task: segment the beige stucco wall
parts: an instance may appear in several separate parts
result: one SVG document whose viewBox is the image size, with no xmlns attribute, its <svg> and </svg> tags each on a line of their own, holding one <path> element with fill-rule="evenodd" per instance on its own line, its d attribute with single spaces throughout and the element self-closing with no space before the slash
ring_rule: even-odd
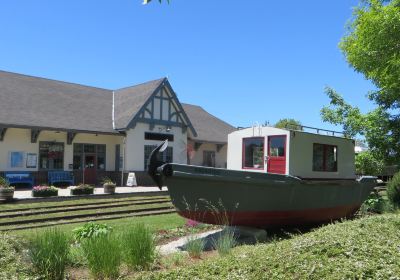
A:
<svg viewBox="0 0 400 280">
<path fill-rule="evenodd" d="M 137 123 L 134 129 L 129 129 L 126 136 L 125 155 L 125 171 L 144 171 L 144 145 L 156 145 L 160 144 L 160 141 L 146 140 L 144 138 L 145 132 L 163 133 L 174 134 L 174 141 L 169 143 L 169 147 L 173 147 L 173 163 L 187 163 L 187 132 L 183 132 L 181 127 L 171 127 L 171 130 L 167 132 L 165 126 L 161 125 L 155 125 L 153 130 L 150 130 L 149 124 L 143 123 Z"/>
<path fill-rule="evenodd" d="M 26 161 L 26 153 L 33 153 L 37 154 L 39 159 L 39 141 L 52 141 L 64 143 L 64 170 L 69 170 L 69 164 L 73 164 L 73 144 L 68 146 L 66 142 L 67 137 L 66 132 L 44 131 L 40 133 L 36 143 L 31 143 L 31 133 L 29 129 L 8 128 L 3 141 L 0 141 L 0 171 L 37 171 L 39 168 L 26 168 L 26 164 L 21 168 L 11 168 L 9 157 L 11 151 L 19 151 L 24 152 L 24 164 Z M 108 135 L 101 135 L 78 133 L 75 137 L 73 143 L 100 144 L 106 144 L 106 171 L 112 171 L 115 169 L 115 145 L 122 144 L 122 136 Z"/>
<path fill-rule="evenodd" d="M 300 132 L 292 132 L 290 152 L 292 156 L 290 162 L 290 174 L 294 176 L 298 176 L 306 178 L 334 178 L 355 179 L 355 166 L 354 159 L 355 157 L 353 140 L 343 138 Z M 337 172 L 312 171 L 313 157 L 313 143 L 333 145 L 337 145 Z"/>
<path fill-rule="evenodd" d="M 199 166 L 203 165 L 203 152 L 206 151 L 214 151 L 215 153 L 215 163 L 217 168 L 226 168 L 227 160 L 227 145 L 225 145 L 221 148 L 219 152 L 217 152 L 217 145 L 212 143 L 204 143 L 199 147 L 200 148 L 196 151 L 191 152 L 190 163 L 192 165 L 199 165 Z M 194 144 L 193 141 L 190 141 L 189 145 L 194 148 Z"/>
</svg>

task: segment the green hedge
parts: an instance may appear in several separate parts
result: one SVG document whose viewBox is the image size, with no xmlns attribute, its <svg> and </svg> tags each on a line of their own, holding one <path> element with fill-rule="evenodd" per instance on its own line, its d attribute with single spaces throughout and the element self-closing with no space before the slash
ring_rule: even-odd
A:
<svg viewBox="0 0 400 280">
<path fill-rule="evenodd" d="M 83 185 L 85 186 L 78 186 L 77 188 L 71 189 L 71 195 L 86 195 L 93 194 L 94 192 L 94 187 L 87 185 Z"/>
</svg>

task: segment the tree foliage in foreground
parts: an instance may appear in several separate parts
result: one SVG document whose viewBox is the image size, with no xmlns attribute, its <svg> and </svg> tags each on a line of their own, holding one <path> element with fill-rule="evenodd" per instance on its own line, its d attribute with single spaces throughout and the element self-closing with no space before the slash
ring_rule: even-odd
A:
<svg viewBox="0 0 400 280">
<path fill-rule="evenodd" d="M 357 72 L 361 73 L 376 86 L 376 90 L 368 93 L 368 98 L 376 104 L 376 109 L 363 114 L 360 109 L 347 103 L 340 94 L 331 88 L 326 88 L 326 93 L 330 99 L 330 105 L 325 107 L 321 110 L 322 120 L 334 124 L 343 125 L 345 133 L 349 136 L 361 135 L 365 137 L 371 150 L 372 155 L 377 159 L 384 158 L 387 164 L 395 163 L 400 160 L 400 41 L 400 0 L 385 1 L 373 0 L 364 1 L 355 11 L 353 20 L 350 24 L 348 34 L 341 40 L 340 47 L 345 56 L 347 61 Z"/>
</svg>

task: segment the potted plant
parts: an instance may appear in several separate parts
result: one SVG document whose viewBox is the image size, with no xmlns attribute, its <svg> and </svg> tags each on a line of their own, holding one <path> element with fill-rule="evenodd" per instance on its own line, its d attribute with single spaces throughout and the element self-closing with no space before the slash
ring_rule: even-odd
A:
<svg viewBox="0 0 400 280">
<path fill-rule="evenodd" d="M 104 193 L 110 194 L 114 194 L 115 193 L 116 183 L 113 182 L 110 178 L 106 177 L 104 177 L 102 181 L 104 190 Z"/>
<path fill-rule="evenodd" d="M 2 200 L 9 201 L 13 199 L 15 188 L 9 185 L 9 183 L 5 178 L 1 177 L 0 178 L 0 200 Z"/>
</svg>

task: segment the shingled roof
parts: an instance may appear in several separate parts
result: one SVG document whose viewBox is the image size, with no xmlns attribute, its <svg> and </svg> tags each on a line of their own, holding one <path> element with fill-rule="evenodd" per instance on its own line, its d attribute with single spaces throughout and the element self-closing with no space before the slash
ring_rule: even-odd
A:
<svg viewBox="0 0 400 280">
<path fill-rule="evenodd" d="M 66 130 L 86 131 L 91 132 L 117 133 L 112 126 L 112 91 L 103 89 L 58 81 L 42 78 L 0 71 L 0 101 L 1 105 L 0 114 L 0 126 L 31 127 Z"/>
<path fill-rule="evenodd" d="M 130 87 L 119 89 L 115 91 L 65 82 L 13 73 L 0 70 L 0 126 L 60 130 L 68 130 L 86 132 L 119 134 L 118 129 L 124 130 L 150 97 L 167 78 L 158 79 Z M 197 133 L 197 137 L 192 136 L 192 140 L 207 142 L 226 143 L 228 134 L 236 129 L 212 115 L 199 106 L 187 104 L 182 104 L 184 110 Z M 113 97 L 114 99 L 114 128 L 112 118 L 113 112 Z"/>
<path fill-rule="evenodd" d="M 201 107 L 199 106 L 188 104 L 182 104 L 183 107 L 198 135 L 195 137 L 191 136 L 190 139 L 200 142 L 227 143 L 228 139 L 227 140 L 228 134 L 236 130 L 236 128 L 216 117 L 210 114 Z"/>
</svg>

